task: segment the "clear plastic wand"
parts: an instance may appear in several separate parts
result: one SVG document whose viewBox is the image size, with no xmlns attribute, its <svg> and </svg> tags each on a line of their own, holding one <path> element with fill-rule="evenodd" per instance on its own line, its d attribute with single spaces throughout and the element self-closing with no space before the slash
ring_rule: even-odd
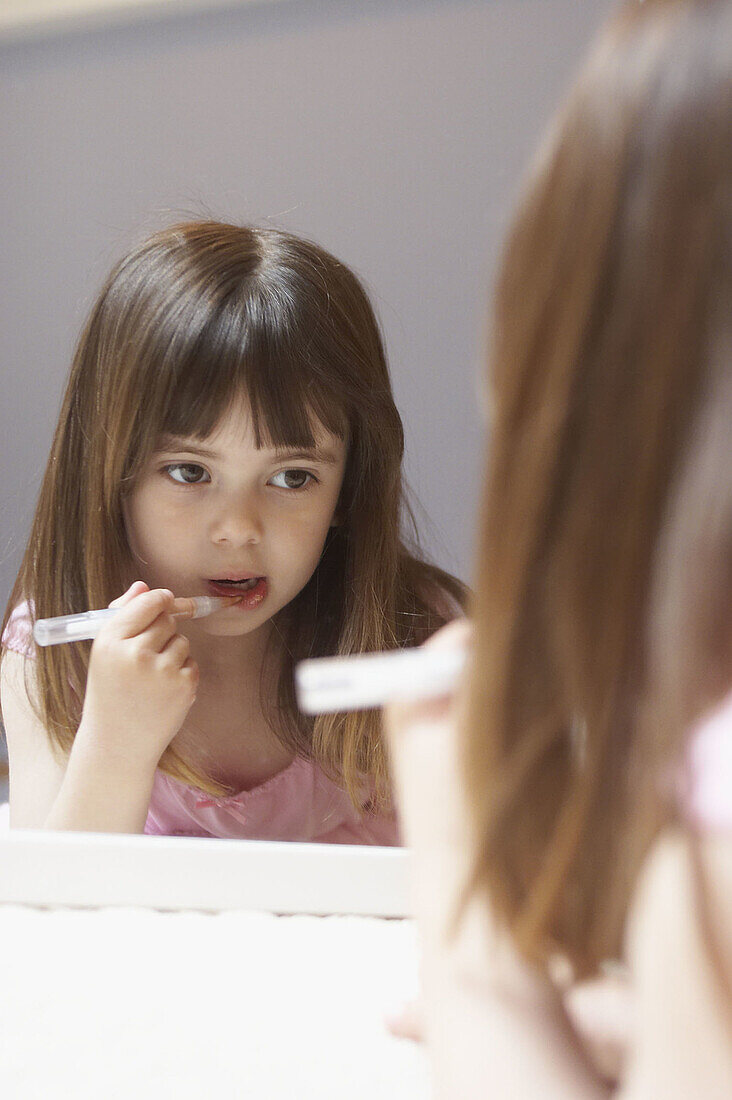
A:
<svg viewBox="0 0 732 1100">
<path fill-rule="evenodd" d="M 89 611 L 81 613 L 38 620 L 34 624 L 33 633 L 36 643 L 41 646 L 47 646 L 77 641 L 94 639 L 104 624 L 122 609 L 118 607 Z M 234 602 L 233 598 L 204 596 L 177 599 L 176 603 L 178 610 L 172 613 L 195 619 L 204 617 Z"/>
</svg>

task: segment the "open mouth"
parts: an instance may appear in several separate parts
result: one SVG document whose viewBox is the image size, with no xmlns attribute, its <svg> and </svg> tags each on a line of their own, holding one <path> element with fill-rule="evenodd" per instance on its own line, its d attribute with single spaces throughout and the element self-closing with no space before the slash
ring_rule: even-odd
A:
<svg viewBox="0 0 732 1100">
<path fill-rule="evenodd" d="M 259 581 L 265 579 L 261 577 L 251 577 L 243 580 L 211 579 L 210 583 L 230 589 L 232 593 L 237 592 L 245 592 L 255 588 Z"/>
<path fill-rule="evenodd" d="M 240 603 L 232 605 L 231 611 L 251 609 L 258 605 L 266 598 L 268 591 L 268 582 L 266 576 L 250 577 L 243 578 L 230 578 L 212 579 L 207 582 L 210 593 L 219 596 L 240 596 Z"/>
</svg>

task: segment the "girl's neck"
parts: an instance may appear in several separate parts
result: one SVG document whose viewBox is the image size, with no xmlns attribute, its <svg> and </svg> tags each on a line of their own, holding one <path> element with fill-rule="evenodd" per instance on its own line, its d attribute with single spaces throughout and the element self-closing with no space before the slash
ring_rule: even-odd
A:
<svg viewBox="0 0 732 1100">
<path fill-rule="evenodd" d="M 196 700 L 175 741 L 175 745 L 185 758 L 219 781 L 236 791 L 252 789 L 279 772 L 292 761 L 293 752 L 284 746 L 270 725 L 269 716 L 262 710 L 262 700 L 275 698 L 283 651 L 273 641 L 271 624 L 266 624 L 259 631 L 238 638 L 226 637 L 218 638 L 191 632 L 191 656 L 200 666 L 200 679 Z"/>
<path fill-rule="evenodd" d="M 189 638 L 191 656 L 198 665 L 202 679 L 208 680 L 235 677 L 240 681 L 254 677 L 259 681 L 266 663 L 269 670 L 279 669 L 281 662 L 281 652 L 275 643 L 272 624 L 268 622 L 251 633 L 237 637 L 220 637 L 212 636 L 194 628 L 196 624 L 191 624 L 186 632 Z"/>
</svg>

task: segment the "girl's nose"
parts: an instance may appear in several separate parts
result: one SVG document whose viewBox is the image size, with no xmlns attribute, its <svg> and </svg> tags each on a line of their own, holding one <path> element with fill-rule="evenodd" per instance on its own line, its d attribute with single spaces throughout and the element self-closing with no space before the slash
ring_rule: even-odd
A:
<svg viewBox="0 0 732 1100">
<path fill-rule="evenodd" d="M 250 496 L 224 501 L 214 520 L 212 526 L 212 541 L 218 544 L 227 543 L 234 545 L 246 545 L 259 543 L 263 534 L 262 518 L 255 500 Z"/>
</svg>

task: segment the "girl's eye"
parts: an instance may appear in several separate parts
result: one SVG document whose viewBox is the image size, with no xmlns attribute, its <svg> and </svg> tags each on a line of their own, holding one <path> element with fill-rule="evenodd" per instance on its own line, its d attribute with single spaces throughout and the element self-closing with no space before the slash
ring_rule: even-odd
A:
<svg viewBox="0 0 732 1100">
<path fill-rule="evenodd" d="M 197 464 L 189 463 L 176 463 L 172 464 L 168 464 L 164 469 L 171 479 L 181 484 L 197 484 L 210 479 L 204 468 Z"/>
<path fill-rule="evenodd" d="M 312 474 L 307 471 L 299 469 L 288 469 L 278 473 L 271 479 L 271 483 L 278 487 L 288 489 L 300 489 L 305 488 L 308 483 L 316 480 Z"/>
</svg>

